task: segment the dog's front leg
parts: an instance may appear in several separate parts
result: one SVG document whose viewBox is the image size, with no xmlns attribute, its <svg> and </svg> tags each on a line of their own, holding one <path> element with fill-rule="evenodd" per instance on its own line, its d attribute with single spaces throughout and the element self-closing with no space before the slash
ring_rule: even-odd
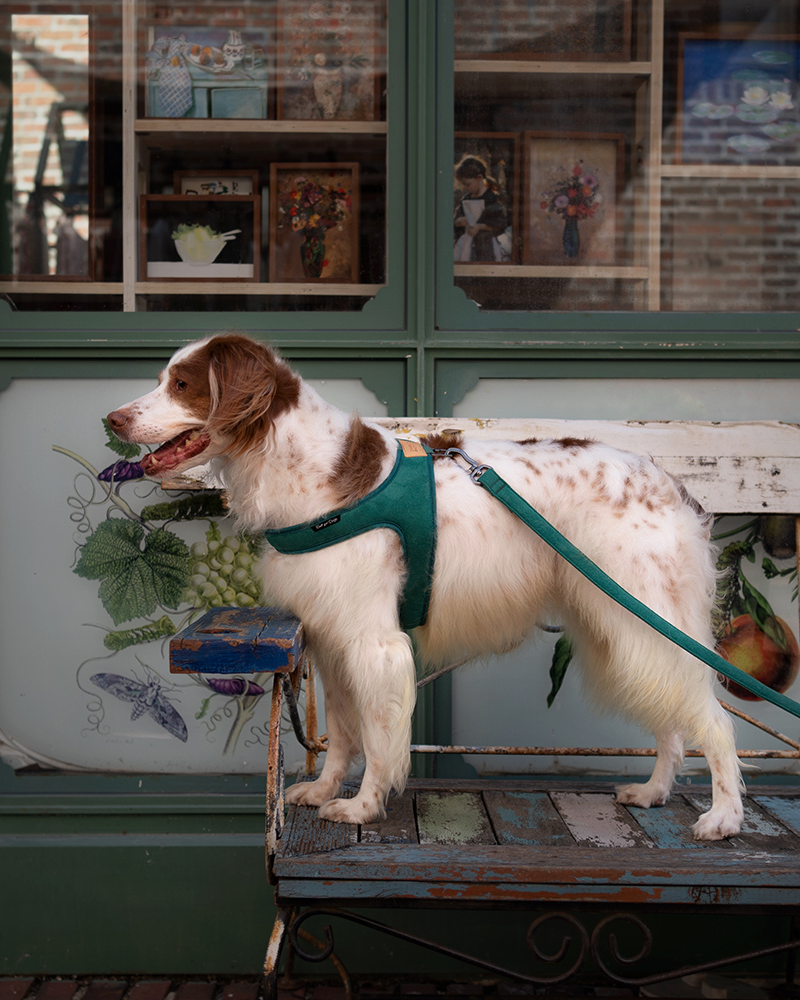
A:
<svg viewBox="0 0 800 1000">
<path fill-rule="evenodd" d="M 318 807 L 337 796 L 348 771 L 350 762 L 361 753 L 358 741 L 358 717 L 352 699 L 320 661 L 316 664 L 323 684 L 327 738 L 327 748 L 322 770 L 318 778 L 311 782 L 298 782 L 286 790 L 286 803 Z"/>
<path fill-rule="evenodd" d="M 363 824 L 377 820 L 385 814 L 385 804 L 390 792 L 404 788 L 410 766 L 410 743 L 411 721 L 416 695 L 414 661 L 409 639 L 404 633 L 396 632 L 389 635 L 365 636 L 348 651 L 348 675 L 359 715 L 361 742 L 365 759 L 365 769 L 359 792 L 353 799 L 333 799 L 320 808 L 319 817 L 336 822 Z"/>
</svg>

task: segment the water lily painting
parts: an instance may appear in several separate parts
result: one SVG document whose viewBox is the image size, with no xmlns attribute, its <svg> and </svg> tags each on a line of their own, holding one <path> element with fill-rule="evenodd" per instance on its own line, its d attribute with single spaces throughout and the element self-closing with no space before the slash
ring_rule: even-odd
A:
<svg viewBox="0 0 800 1000">
<path fill-rule="evenodd" d="M 625 141 L 623 134 L 526 132 L 524 137 L 526 176 L 526 224 L 524 228 L 524 262 L 531 265 L 568 266 L 594 266 L 618 263 L 621 228 L 619 221 L 619 202 L 624 174 Z"/>
<path fill-rule="evenodd" d="M 681 33 L 678 84 L 677 163 L 785 165 L 800 164 L 800 36 L 735 34 L 715 34 Z"/>
</svg>

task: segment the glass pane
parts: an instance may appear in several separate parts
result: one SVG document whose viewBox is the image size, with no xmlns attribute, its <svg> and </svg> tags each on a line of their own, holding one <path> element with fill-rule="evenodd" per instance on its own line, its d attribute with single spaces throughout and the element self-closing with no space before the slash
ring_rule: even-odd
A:
<svg viewBox="0 0 800 1000">
<path fill-rule="evenodd" d="M 800 303 L 798 222 L 800 218 L 800 37 L 795 0 L 775 0 L 754 6 L 744 0 L 705 0 L 691 5 L 680 0 L 573 0 L 557 5 L 523 5 L 505 0 L 455 0 L 455 145 L 453 153 L 453 282 L 484 310 L 551 310 L 796 311 Z"/>
<path fill-rule="evenodd" d="M 35 2 L 6 4 L 0 11 L 0 175 L 5 180 L 0 205 L 0 291 L 18 310 L 121 309 L 128 311 L 359 311 L 387 281 L 387 0 L 249 0 L 223 5 L 207 0 L 175 5 L 157 0 L 55 4 Z"/>
<path fill-rule="evenodd" d="M 59 290 L 44 305 L 60 308 L 77 304 L 69 298 L 69 282 L 81 297 L 82 308 L 121 308 L 110 287 L 97 288 L 97 299 L 85 294 L 89 283 L 111 283 L 121 281 L 121 203 L 120 70 L 121 35 L 118 15 L 86 3 L 56 7 L 46 3 L 8 4 L 0 14 L 0 120 L 2 127 L 0 174 L 4 180 L 0 227 L 0 272 L 7 277 L 0 286 L 21 309 L 34 304 L 41 286 L 32 282 L 56 283 Z"/>
<path fill-rule="evenodd" d="M 137 26 L 142 82 L 136 126 L 139 208 L 136 307 L 153 311 L 196 310 L 358 310 L 386 282 L 386 4 L 370 0 L 312 3 L 296 0 L 222 7 L 210 0 L 173 7 L 156 2 L 140 4 Z"/>
</svg>

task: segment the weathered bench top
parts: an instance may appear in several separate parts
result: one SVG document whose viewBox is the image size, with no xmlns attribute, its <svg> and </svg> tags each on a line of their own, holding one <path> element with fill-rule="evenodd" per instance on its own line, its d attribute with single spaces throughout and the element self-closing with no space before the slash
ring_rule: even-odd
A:
<svg viewBox="0 0 800 1000">
<path fill-rule="evenodd" d="M 615 803 L 613 786 L 570 782 L 490 780 L 412 780 L 404 795 L 391 797 L 385 821 L 361 827 L 319 821 L 315 808 L 290 807 L 274 863 L 279 899 L 297 904 L 364 903 L 391 899 L 415 904 L 444 901 L 491 904 L 515 902 L 542 903 L 684 904 L 796 906 L 800 901 L 800 791 L 770 786 L 745 799 L 745 824 L 741 835 L 712 845 L 692 840 L 690 825 L 710 805 L 710 787 L 683 785 L 665 806 L 644 811 Z"/>
</svg>

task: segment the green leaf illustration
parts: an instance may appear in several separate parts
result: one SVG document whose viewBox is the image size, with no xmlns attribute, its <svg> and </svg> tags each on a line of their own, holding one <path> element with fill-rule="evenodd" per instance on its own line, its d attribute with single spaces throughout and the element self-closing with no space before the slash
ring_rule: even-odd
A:
<svg viewBox="0 0 800 1000">
<path fill-rule="evenodd" d="M 547 698 L 547 707 L 551 707 L 563 683 L 567 669 L 573 656 L 573 649 L 571 641 L 566 635 L 562 635 L 558 640 L 554 648 L 550 671 L 551 685 L 551 690 Z"/>
<path fill-rule="evenodd" d="M 107 446 L 115 453 L 128 460 L 132 459 L 140 455 L 141 449 L 139 445 L 128 442 L 124 442 L 112 431 L 106 417 L 102 420 L 107 436 Z"/>
<path fill-rule="evenodd" d="M 170 520 L 188 520 L 207 517 L 225 517 L 228 512 L 224 505 L 222 494 L 203 491 L 196 494 L 174 500 L 154 504 L 144 507 L 141 512 L 142 518 L 147 521 Z"/>
<path fill-rule="evenodd" d="M 742 573 L 741 577 L 742 593 L 744 600 L 744 613 L 749 615 L 769 638 L 784 651 L 788 651 L 788 643 L 782 628 L 778 623 L 772 607 L 763 595 L 758 592 Z"/>
<path fill-rule="evenodd" d="M 84 545 L 74 572 L 85 579 L 100 580 L 99 597 L 115 624 L 152 614 L 158 605 L 176 609 L 179 604 L 189 575 L 190 557 L 188 548 L 182 540 L 165 529 L 159 529 L 146 536 L 142 526 L 129 520 L 111 519 L 100 524 Z"/>
</svg>

